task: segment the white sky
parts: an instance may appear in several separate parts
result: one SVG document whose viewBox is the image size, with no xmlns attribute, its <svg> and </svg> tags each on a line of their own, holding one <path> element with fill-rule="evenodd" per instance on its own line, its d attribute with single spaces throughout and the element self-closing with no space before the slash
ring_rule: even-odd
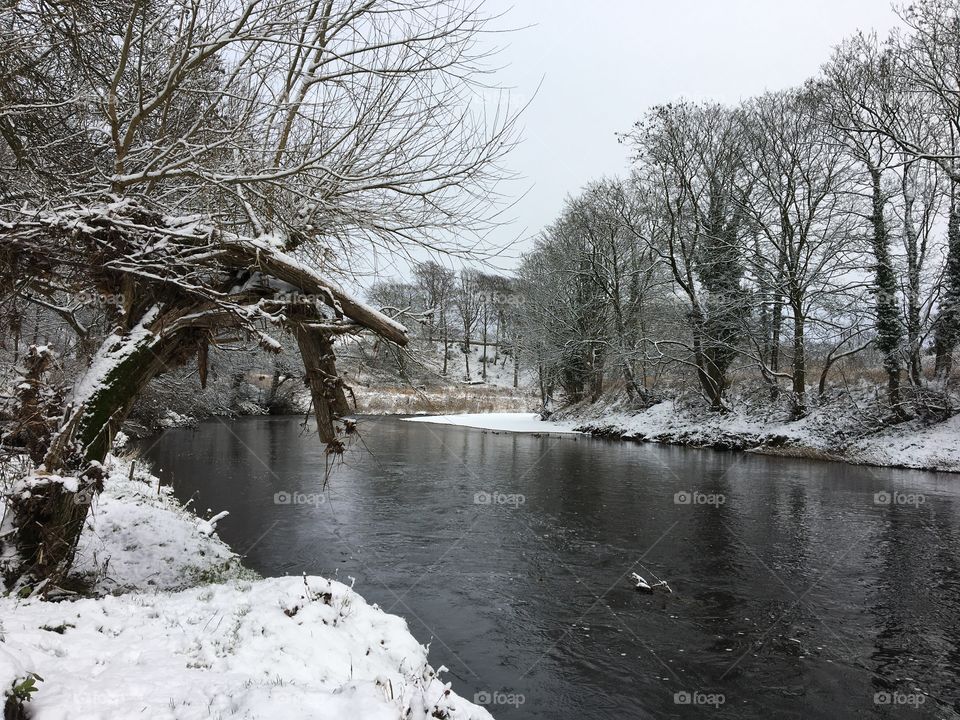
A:
<svg viewBox="0 0 960 720">
<path fill-rule="evenodd" d="M 815 74 L 836 44 L 859 29 L 884 33 L 897 22 L 888 0 L 592 0 L 515 0 L 487 0 L 486 7 L 491 14 L 506 13 L 497 26 L 523 29 L 498 37 L 504 48 L 497 58 L 502 83 L 511 87 L 512 105 L 532 101 L 523 118 L 524 139 L 506 163 L 525 179 L 509 189 L 528 192 L 507 215 L 515 220 L 494 235 L 497 244 L 533 235 L 558 215 L 564 199 L 592 180 L 607 175 L 626 174 L 628 149 L 618 144 L 614 133 L 628 130 L 648 107 L 685 97 L 733 103 L 761 92 L 793 86 Z M 531 246 L 524 240 L 513 247 L 514 254 Z M 497 264 L 510 269 L 516 262 L 506 258 Z"/>
</svg>

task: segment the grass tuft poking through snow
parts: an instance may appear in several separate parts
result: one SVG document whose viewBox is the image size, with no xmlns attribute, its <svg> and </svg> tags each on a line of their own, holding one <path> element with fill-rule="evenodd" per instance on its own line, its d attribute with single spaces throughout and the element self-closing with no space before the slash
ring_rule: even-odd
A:
<svg viewBox="0 0 960 720">
<path fill-rule="evenodd" d="M 397 720 L 436 717 L 454 720 L 490 720 L 490 713 L 454 694 L 428 663 L 427 650 L 411 635 L 404 620 L 367 604 L 361 596 L 342 583 L 314 576 L 261 579 L 243 567 L 236 555 L 215 535 L 216 524 L 230 521 L 226 514 L 203 521 L 183 508 L 151 475 L 114 459 L 103 492 L 95 502 L 79 545 L 75 571 L 96 596 L 60 602 L 0 597 L 0 686 L 8 696 L 15 687 L 30 698 L 24 705 L 31 720 L 102 719 L 145 717 L 153 719 L 265 718 Z"/>
</svg>

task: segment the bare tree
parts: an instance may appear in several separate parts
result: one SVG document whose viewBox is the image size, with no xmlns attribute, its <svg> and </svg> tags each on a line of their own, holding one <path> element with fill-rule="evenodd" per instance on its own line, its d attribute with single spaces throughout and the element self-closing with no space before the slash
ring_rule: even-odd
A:
<svg viewBox="0 0 960 720">
<path fill-rule="evenodd" d="M 783 306 L 792 319 L 792 368 L 791 373 L 793 413 L 798 417 L 806 413 L 807 362 L 806 357 L 807 327 L 822 299 L 846 291 L 851 271 L 859 257 L 849 241 L 855 229 L 850 198 L 851 162 L 843 148 L 832 142 L 827 127 L 818 120 L 816 105 L 821 99 L 814 93 L 793 91 L 763 96 L 750 103 L 747 130 L 753 162 L 748 165 L 754 189 L 746 205 L 760 237 L 751 256 L 751 266 L 760 287 L 772 291 L 775 316 Z M 767 358 L 759 347 L 758 357 L 764 376 L 773 379 L 782 375 L 776 367 L 766 366 Z M 779 320 L 775 319 L 773 345 L 779 345 Z"/>
<path fill-rule="evenodd" d="M 888 214 L 888 196 L 884 187 L 885 174 L 898 163 L 896 149 L 886 136 L 875 129 L 872 118 L 877 107 L 896 107 L 899 95 L 897 86 L 887 69 L 889 58 L 870 37 L 858 36 L 836 50 L 833 61 L 824 68 L 825 79 L 821 86 L 824 97 L 825 120 L 835 129 L 838 138 L 864 170 L 863 183 L 868 206 L 864 214 L 869 224 L 869 239 L 873 257 L 873 292 L 875 309 L 876 347 L 882 353 L 887 379 L 888 402 L 898 416 L 905 417 L 901 394 L 901 387 L 903 330 L 898 303 L 898 283 L 891 250 L 892 242 Z"/>
<path fill-rule="evenodd" d="M 428 342 L 433 343 L 438 329 L 445 342 L 447 337 L 446 322 L 450 301 L 454 286 L 455 276 L 454 271 L 432 260 L 415 264 L 413 268 L 414 281 L 417 285 L 424 299 L 427 329 L 428 333 Z"/>
<path fill-rule="evenodd" d="M 905 28 L 892 32 L 884 42 L 873 36 L 856 36 L 839 49 L 827 71 L 828 81 L 841 89 L 851 122 L 839 123 L 847 129 L 876 137 L 875 146 L 888 146 L 887 154 L 894 156 L 893 166 L 901 169 L 905 245 L 909 267 L 905 290 L 910 379 L 916 386 L 920 383 L 921 304 L 919 287 L 924 252 L 918 240 L 918 225 L 913 212 L 920 213 L 920 229 L 939 199 L 916 195 L 920 174 L 931 175 L 928 165 L 935 165 L 952 183 L 951 196 L 960 182 L 960 102 L 956 90 L 960 73 L 960 5 L 954 0 L 923 0 L 898 9 Z M 948 254 L 939 314 L 935 325 L 936 375 L 944 384 L 949 374 L 951 356 L 960 332 L 960 246 L 948 243 Z M 950 216 L 960 212 L 951 200 Z M 883 308 L 883 317 L 896 309 Z M 889 336 L 889 328 L 878 334 Z"/>
<path fill-rule="evenodd" d="M 459 284 L 455 292 L 453 303 L 457 311 L 461 325 L 462 335 L 461 349 L 463 354 L 466 381 L 471 381 L 470 356 L 472 350 L 471 339 L 482 309 L 482 298 L 479 288 L 479 272 L 464 267 L 459 274 Z"/>
<path fill-rule="evenodd" d="M 519 272 L 519 287 L 523 298 L 522 315 L 524 351 L 529 358 L 529 364 L 537 368 L 542 401 L 546 410 L 553 403 L 555 388 L 561 388 L 569 401 L 580 401 L 585 395 L 595 401 L 603 390 L 603 380 L 608 342 L 608 326 L 603 294 L 589 274 L 589 246 L 569 210 L 541 234 L 533 251 L 524 257 Z"/>
<path fill-rule="evenodd" d="M 405 327 L 354 298 L 340 282 L 371 247 L 402 253 L 415 246 L 450 249 L 445 238 L 454 226 L 462 237 L 488 227 L 489 193 L 512 141 L 513 117 L 477 113 L 468 101 L 485 53 L 476 43 L 487 22 L 475 7 L 447 0 L 254 0 L 243 4 L 225 0 L 132 1 L 98 7 L 24 2 L 9 3 L 2 16 L 0 137 L 4 140 L 0 266 L 6 304 L 32 302 L 66 316 L 85 293 L 110 326 L 91 364 L 59 413 L 47 410 L 43 463 L 50 474 L 78 476 L 81 494 L 100 487 L 100 464 L 138 392 L 156 375 L 195 357 L 204 378 L 209 345 L 242 338 L 273 353 L 283 348 L 271 331 L 291 332 L 301 355 L 321 438 L 334 456 L 341 451 L 343 430 L 335 421 L 349 409 L 334 361 L 333 338 L 367 329 L 398 345 L 406 342 Z M 47 482 L 8 510 L 0 538 L 16 547 L 3 568 L 7 580 L 59 577 L 69 564 L 87 509 L 64 484 Z"/>
<path fill-rule="evenodd" d="M 39 62 L 52 50 L 63 56 L 50 73 L 66 72 L 66 79 L 45 76 L 4 93 L 3 136 L 19 164 L 15 183 L 23 195 L 35 188 L 31 203 L 41 206 L 58 192 L 111 193 L 145 200 L 181 214 L 212 211 L 225 226 L 257 234 L 281 232 L 286 250 L 318 241 L 325 253 L 352 249 L 360 239 L 394 252 L 400 241 L 456 251 L 445 235 L 453 227 L 461 236 L 484 228 L 489 185 L 498 175 L 497 163 L 512 143 L 513 119 L 505 111 L 492 117 L 473 108 L 469 99 L 486 52 L 475 44 L 487 21 L 475 7 L 445 0 L 262 0 L 246 3 L 218 0 L 135 2 L 118 4 L 98 29 L 113 41 L 87 32 L 87 21 L 74 10 L 39 4 L 47 32 L 37 43 L 24 43 L 25 25 L 35 22 L 33 3 L 17 2 L 8 14 L 16 22 L 4 61 Z M 77 172 L 64 186 L 60 152 L 81 156 Z M 16 55 L 25 45 L 32 50 L 23 59 Z M 31 137 L 37 124 L 49 132 Z M 47 178 L 59 179 L 60 186 L 42 182 Z M 57 115 L 44 125 L 53 105 Z"/>
<path fill-rule="evenodd" d="M 677 286 L 689 304 L 690 350 L 703 393 L 715 409 L 723 410 L 728 370 L 737 352 L 736 346 L 741 334 L 746 297 L 741 286 L 744 269 L 742 248 L 746 219 L 744 197 L 750 193 L 750 184 L 744 173 L 745 145 L 741 114 L 718 105 L 682 103 L 654 108 L 625 138 L 636 151 L 642 183 L 655 197 L 646 201 L 662 213 L 662 220 L 652 247 L 669 267 Z"/>
<path fill-rule="evenodd" d="M 629 397 L 644 403 L 649 402 L 644 372 L 639 380 L 634 366 L 643 360 L 642 333 L 643 329 L 642 304 L 654 273 L 655 260 L 640 228 L 640 211 L 630 191 L 619 181 L 605 180 L 590 185 L 582 195 L 570 203 L 569 210 L 587 244 L 585 268 L 589 281 L 593 282 L 606 300 L 612 325 L 608 335 L 613 355 L 620 367 Z"/>
</svg>

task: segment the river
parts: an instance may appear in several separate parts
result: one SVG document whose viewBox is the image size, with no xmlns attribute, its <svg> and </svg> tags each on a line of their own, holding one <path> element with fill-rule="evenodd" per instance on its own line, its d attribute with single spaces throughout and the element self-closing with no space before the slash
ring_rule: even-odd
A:
<svg viewBox="0 0 960 720">
<path fill-rule="evenodd" d="M 298 417 L 208 421 L 193 429 L 173 429 L 144 444 L 146 455 L 180 498 L 201 510 L 230 511 L 217 532 L 264 576 L 305 573 L 335 576 L 381 607 L 404 617 L 459 694 L 481 701 L 499 719 L 710 717 L 953 717 L 960 705 L 960 476 L 561 436 L 511 434 L 382 418 L 363 418 L 346 454 L 324 483 L 329 458 Z M 673 592 L 637 593 L 629 573 L 667 580 Z"/>
</svg>

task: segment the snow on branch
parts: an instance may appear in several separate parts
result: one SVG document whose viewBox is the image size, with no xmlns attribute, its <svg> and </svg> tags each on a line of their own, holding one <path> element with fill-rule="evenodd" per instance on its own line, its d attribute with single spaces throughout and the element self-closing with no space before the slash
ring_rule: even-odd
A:
<svg viewBox="0 0 960 720">
<path fill-rule="evenodd" d="M 335 312 L 399 345 L 407 344 L 406 327 L 354 297 L 344 287 L 287 253 L 268 237 L 254 238 L 219 232 L 196 217 L 170 217 L 154 214 L 129 200 L 102 205 L 42 211 L 22 220 L 0 224 L 0 247 L 13 250 L 52 278 L 63 272 L 63 266 L 100 260 L 103 277 L 91 277 L 85 290 L 111 284 L 120 288 L 113 275 L 127 276 L 148 285 L 154 284 L 206 303 L 226 313 L 235 313 L 239 321 L 255 320 L 258 302 L 288 288 L 298 297 L 330 306 Z M 255 271 L 257 283 L 255 289 L 230 280 L 237 272 Z M 190 320 L 202 325 L 199 313 L 177 320 L 182 327 Z M 52 246 L 51 237 L 61 241 Z M 206 314 L 208 322 L 214 314 Z"/>
<path fill-rule="evenodd" d="M 407 345 L 407 331 L 405 327 L 355 297 L 336 283 L 262 239 L 220 237 L 224 264 L 235 264 L 239 267 L 258 267 L 265 275 L 281 280 L 301 289 L 308 296 L 316 296 L 340 314 L 344 315 L 359 324 L 400 345 Z"/>
</svg>

